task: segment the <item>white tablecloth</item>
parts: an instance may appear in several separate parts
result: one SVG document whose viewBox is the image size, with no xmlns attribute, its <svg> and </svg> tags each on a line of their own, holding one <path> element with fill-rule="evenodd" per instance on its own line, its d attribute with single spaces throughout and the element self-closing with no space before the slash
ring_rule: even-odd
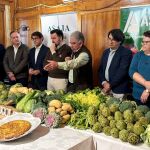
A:
<svg viewBox="0 0 150 150">
<path fill-rule="evenodd" d="M 133 145 L 132 145 L 126 142 L 123 142 L 119 139 L 111 137 L 112 136 L 107 136 L 103 133 L 94 133 L 93 131 L 89 130 L 77 130 L 81 132 L 81 133 L 85 133 L 91 135 L 93 137 L 95 145 L 95 149 L 98 150 L 150 150 L 150 147 L 149 147 L 146 145 L 142 143 L 143 144 Z M 66 128 L 70 128 L 71 129 L 71 128 L 70 127 L 66 127 Z M 76 130 L 74 129 L 72 129 L 72 130 Z"/>
<path fill-rule="evenodd" d="M 0 143 L 0 150 L 83 150 L 83 149 L 88 150 L 92 150 L 96 149 L 94 147 L 93 138 L 91 135 L 84 133 L 67 128 L 51 129 L 49 132 L 49 129 L 45 127 L 41 126 L 40 125 L 37 129 L 30 134 L 26 136 L 16 140 L 7 142 Z"/>
</svg>

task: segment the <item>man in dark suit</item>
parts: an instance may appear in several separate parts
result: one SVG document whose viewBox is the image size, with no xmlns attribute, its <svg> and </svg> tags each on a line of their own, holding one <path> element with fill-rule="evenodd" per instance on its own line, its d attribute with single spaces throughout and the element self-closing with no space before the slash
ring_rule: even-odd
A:
<svg viewBox="0 0 150 150">
<path fill-rule="evenodd" d="M 0 45 L 0 81 L 2 81 L 3 82 L 6 74 L 5 73 L 3 65 L 3 60 L 5 53 L 5 49 L 3 45 L 1 43 Z"/>
<path fill-rule="evenodd" d="M 43 69 L 43 65 L 46 55 L 48 52 L 49 50 L 50 52 L 49 48 L 42 44 L 43 40 L 43 36 L 41 32 L 40 32 L 37 31 L 32 33 L 31 37 L 35 46 L 35 47 L 30 50 L 29 55 L 29 76 L 31 80 L 31 87 L 35 89 L 43 90 L 47 89 L 47 84 L 48 72 L 44 70 Z"/>
<path fill-rule="evenodd" d="M 129 80 L 128 71 L 130 63 L 132 58 L 132 54 L 130 50 L 122 46 L 124 39 L 125 38 L 123 32 L 119 29 L 112 29 L 108 34 L 108 43 L 110 48 L 109 48 L 105 50 L 101 59 L 101 61 L 99 69 L 99 79 L 102 86 L 102 91 L 107 94 L 109 94 L 111 93 L 114 97 L 122 99 L 124 96 L 124 94 L 129 93 L 129 86 L 128 88 Z"/>
<path fill-rule="evenodd" d="M 28 82 L 28 47 L 25 45 L 21 43 L 21 40 L 20 35 L 17 31 L 13 31 L 10 33 L 10 37 L 12 44 L 12 45 L 7 48 L 6 51 L 3 62 L 4 67 L 5 71 L 7 74 L 10 82 L 8 82 L 12 85 L 16 83 L 20 83 L 24 86 L 27 86 Z"/>
</svg>

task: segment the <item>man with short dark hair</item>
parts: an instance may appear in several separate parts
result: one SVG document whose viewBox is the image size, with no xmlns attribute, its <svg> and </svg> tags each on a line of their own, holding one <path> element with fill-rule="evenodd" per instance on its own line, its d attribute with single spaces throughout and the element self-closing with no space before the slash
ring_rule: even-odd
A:
<svg viewBox="0 0 150 150">
<path fill-rule="evenodd" d="M 30 50 L 29 55 L 29 78 L 31 81 L 31 87 L 34 89 L 42 90 L 46 90 L 47 88 L 47 84 L 48 72 L 43 69 L 44 62 L 47 52 L 48 54 L 49 48 L 47 47 L 42 43 L 44 38 L 43 37 L 42 33 L 38 31 L 32 33 L 31 38 L 33 41 L 35 47 Z"/>
<path fill-rule="evenodd" d="M 27 46 L 21 43 L 21 40 L 20 35 L 17 31 L 13 31 L 10 33 L 10 37 L 12 44 L 11 46 L 7 47 L 3 62 L 4 67 L 5 71 L 7 74 L 10 82 L 8 82 L 12 85 L 17 83 L 21 83 L 23 86 L 27 86 L 28 84 L 28 53 L 29 51 Z"/>
<path fill-rule="evenodd" d="M 52 71 L 50 70 L 55 70 L 55 68 L 57 68 L 65 70 L 69 70 L 69 80 L 68 91 L 75 92 L 79 90 L 83 90 L 87 88 L 91 88 L 93 87 L 93 83 L 92 64 L 92 57 L 90 52 L 84 44 L 84 36 L 80 31 L 76 31 L 72 33 L 70 37 L 70 43 L 72 51 L 72 53 L 71 58 L 66 58 L 65 62 L 53 61 L 49 61 L 49 64 L 44 68 L 46 69 Z"/>
<path fill-rule="evenodd" d="M 72 52 L 70 47 L 66 44 L 64 43 L 63 38 L 64 38 L 63 33 L 62 31 L 58 29 L 55 29 L 50 32 L 51 36 L 52 43 L 50 47 L 50 51 L 47 54 L 45 61 L 45 65 L 47 65 L 49 60 L 57 61 L 61 62 L 65 61 L 66 56 L 67 57 L 70 57 Z M 50 70 L 48 76 L 47 89 L 52 90 L 62 90 L 66 91 L 67 90 L 68 78 L 68 71 L 60 69 L 56 68 L 58 69 L 52 70 Z"/>
<path fill-rule="evenodd" d="M 121 99 L 124 97 L 124 94 L 129 93 L 129 86 L 128 88 L 129 80 L 128 71 L 130 63 L 132 58 L 132 54 L 130 50 L 122 46 L 125 37 L 123 33 L 120 29 L 112 29 L 108 34 L 108 42 L 109 48 L 105 50 L 102 56 L 100 65 L 99 70 L 99 79 L 102 86 L 102 91 L 107 94 L 111 93 L 115 97 Z"/>
</svg>

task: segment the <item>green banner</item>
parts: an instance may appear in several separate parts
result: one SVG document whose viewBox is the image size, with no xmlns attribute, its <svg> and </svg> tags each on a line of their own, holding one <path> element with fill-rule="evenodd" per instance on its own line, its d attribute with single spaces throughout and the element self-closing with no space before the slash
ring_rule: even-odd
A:
<svg viewBox="0 0 150 150">
<path fill-rule="evenodd" d="M 142 36 L 145 31 L 150 30 L 150 6 L 142 6 L 138 7 L 134 7 L 124 8 L 121 9 L 120 22 L 120 27 L 124 33 L 126 37 L 125 44 L 135 45 L 133 46 L 140 50 L 141 48 L 141 46 Z"/>
</svg>

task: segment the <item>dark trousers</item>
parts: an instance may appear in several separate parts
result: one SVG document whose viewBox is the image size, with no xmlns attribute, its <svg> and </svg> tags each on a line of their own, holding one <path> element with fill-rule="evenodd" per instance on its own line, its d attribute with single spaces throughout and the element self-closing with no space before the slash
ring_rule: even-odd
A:
<svg viewBox="0 0 150 150">
<path fill-rule="evenodd" d="M 17 84 L 15 83 L 20 83 L 25 87 L 29 86 L 28 85 L 28 78 L 23 78 L 19 79 L 16 79 L 16 81 L 13 81 L 9 80 L 9 84 L 12 85 Z"/>
</svg>

